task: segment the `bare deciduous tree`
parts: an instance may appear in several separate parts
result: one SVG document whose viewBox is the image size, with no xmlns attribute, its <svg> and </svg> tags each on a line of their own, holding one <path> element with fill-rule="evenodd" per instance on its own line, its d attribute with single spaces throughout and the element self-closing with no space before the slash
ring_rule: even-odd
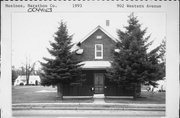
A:
<svg viewBox="0 0 180 118">
<path fill-rule="evenodd" d="M 35 61 L 32 65 L 30 63 L 26 63 L 26 69 L 25 67 L 26 71 L 26 81 L 27 83 L 25 84 L 29 85 L 29 78 L 34 69 L 35 65 Z"/>
</svg>

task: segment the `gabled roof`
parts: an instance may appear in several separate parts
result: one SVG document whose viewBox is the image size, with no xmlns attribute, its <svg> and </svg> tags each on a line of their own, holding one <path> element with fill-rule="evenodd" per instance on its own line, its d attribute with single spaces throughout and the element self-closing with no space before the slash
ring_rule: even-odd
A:
<svg viewBox="0 0 180 118">
<path fill-rule="evenodd" d="M 114 41 L 117 42 L 118 40 L 111 35 L 104 29 L 99 25 L 86 36 L 80 41 L 78 42 L 80 43 L 84 42 L 86 39 L 99 29 L 103 32 Z"/>
</svg>

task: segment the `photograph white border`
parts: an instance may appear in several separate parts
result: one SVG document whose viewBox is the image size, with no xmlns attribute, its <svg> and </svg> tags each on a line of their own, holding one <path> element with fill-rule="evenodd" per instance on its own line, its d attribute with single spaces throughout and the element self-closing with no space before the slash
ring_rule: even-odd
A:
<svg viewBox="0 0 180 118">
<path fill-rule="evenodd" d="M 12 23 L 11 19 L 12 13 L 19 12 L 27 12 L 28 10 L 27 4 L 31 3 L 32 4 L 45 4 L 49 5 L 53 4 L 58 6 L 54 8 L 53 7 L 52 12 L 109 12 L 145 12 L 143 13 L 150 12 L 166 12 L 166 18 L 167 48 L 166 63 L 167 61 L 166 70 L 167 83 L 166 102 L 166 118 L 179 118 L 179 1 L 154 1 L 150 0 L 148 1 L 51 1 L 53 2 L 47 1 L 33 1 L 29 2 L 25 1 L 2 1 L 1 8 L 1 68 L 0 91 L 0 95 L 1 101 L 0 105 L 2 118 L 8 118 L 12 117 L 12 104 L 11 77 L 11 62 L 12 62 L 11 58 L 12 38 L 11 32 L 12 27 Z M 148 4 L 161 5 L 161 8 L 116 8 L 117 4 Z M 15 5 L 20 4 L 24 6 L 23 8 L 11 7 L 10 8 L 6 7 L 6 3 L 7 4 Z M 83 7 L 79 8 L 74 8 L 72 4 L 82 4 Z"/>
</svg>

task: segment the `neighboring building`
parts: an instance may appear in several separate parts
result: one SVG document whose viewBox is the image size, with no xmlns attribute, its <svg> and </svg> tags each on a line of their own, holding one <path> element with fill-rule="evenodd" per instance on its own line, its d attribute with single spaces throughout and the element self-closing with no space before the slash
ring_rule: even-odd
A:
<svg viewBox="0 0 180 118">
<path fill-rule="evenodd" d="M 108 81 L 105 77 L 104 74 L 106 73 L 106 69 L 111 67 L 111 65 L 110 61 L 112 61 L 113 57 L 113 52 L 118 50 L 114 48 L 117 41 L 117 40 L 106 31 L 100 26 L 98 26 L 91 32 L 82 40 L 76 45 L 76 50 L 77 58 L 83 62 L 81 63 L 85 65 L 82 66 L 83 70 L 84 75 L 85 73 L 86 80 L 84 84 L 91 87 L 94 91 L 95 94 L 104 94 L 104 88 L 105 90 L 107 83 L 108 85 Z"/>
<path fill-rule="evenodd" d="M 29 85 L 39 85 L 41 81 L 40 77 L 37 75 L 31 75 L 29 78 Z M 15 86 L 22 85 L 26 85 L 27 81 L 26 80 L 26 76 L 24 75 L 22 76 L 17 76 L 19 77 L 15 80 L 14 85 Z"/>
</svg>

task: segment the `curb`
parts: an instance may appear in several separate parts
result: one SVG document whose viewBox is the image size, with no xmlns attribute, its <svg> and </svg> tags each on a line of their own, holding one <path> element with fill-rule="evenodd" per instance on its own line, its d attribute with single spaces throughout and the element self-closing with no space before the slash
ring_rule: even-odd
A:
<svg viewBox="0 0 180 118">
<path fill-rule="evenodd" d="M 141 111 L 165 111 L 165 108 L 103 108 L 89 107 L 83 107 L 85 108 L 77 107 L 73 107 L 75 108 L 69 107 L 63 107 L 59 108 L 55 107 L 30 107 L 26 108 L 22 107 L 15 107 L 17 108 L 12 108 L 12 110 L 126 110 Z"/>
<path fill-rule="evenodd" d="M 16 104 L 12 104 L 12 106 L 125 106 L 140 107 L 165 107 L 165 104 L 135 104 L 119 103 L 18 103 Z"/>
</svg>

